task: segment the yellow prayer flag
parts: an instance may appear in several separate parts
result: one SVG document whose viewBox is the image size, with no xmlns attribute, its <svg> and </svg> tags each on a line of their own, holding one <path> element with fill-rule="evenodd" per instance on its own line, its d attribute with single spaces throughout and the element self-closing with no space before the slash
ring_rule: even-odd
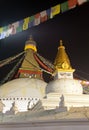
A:
<svg viewBox="0 0 89 130">
<path fill-rule="evenodd" d="M 23 28 L 23 30 L 27 30 L 28 28 L 29 21 L 29 17 L 28 17 L 24 19 Z"/>
<path fill-rule="evenodd" d="M 28 17 L 24 19 L 25 24 L 26 23 L 29 23 L 29 17 Z"/>
<path fill-rule="evenodd" d="M 4 32 L 3 31 L 3 27 L 0 27 L 0 33 Z"/>
<path fill-rule="evenodd" d="M 23 30 L 27 30 L 28 28 L 28 23 L 24 22 L 23 26 Z"/>
<path fill-rule="evenodd" d="M 53 17 L 58 14 L 60 13 L 60 4 L 57 5 L 52 7 L 51 8 L 51 13 L 52 17 Z"/>
</svg>

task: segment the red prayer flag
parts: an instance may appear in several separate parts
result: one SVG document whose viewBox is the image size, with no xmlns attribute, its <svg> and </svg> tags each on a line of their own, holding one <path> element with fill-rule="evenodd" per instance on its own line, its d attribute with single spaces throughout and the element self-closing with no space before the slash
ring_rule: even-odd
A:
<svg viewBox="0 0 89 130">
<path fill-rule="evenodd" d="M 38 13 L 34 15 L 35 19 L 34 21 L 34 25 L 39 25 L 40 23 L 40 13 Z"/>
<path fill-rule="evenodd" d="M 45 9 L 44 11 L 40 12 L 40 18 L 41 22 L 47 21 L 47 13 Z"/>
<path fill-rule="evenodd" d="M 73 8 L 77 5 L 77 0 L 68 0 L 68 6 L 70 8 L 68 9 Z"/>
</svg>

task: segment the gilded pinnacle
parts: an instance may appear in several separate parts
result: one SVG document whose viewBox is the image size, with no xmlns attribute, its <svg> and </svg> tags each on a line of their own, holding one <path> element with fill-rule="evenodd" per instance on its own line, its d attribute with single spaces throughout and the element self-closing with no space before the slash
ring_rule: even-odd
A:
<svg viewBox="0 0 89 130">
<path fill-rule="evenodd" d="M 64 45 L 63 44 L 62 40 L 60 40 L 60 46 Z"/>
<path fill-rule="evenodd" d="M 32 34 L 31 36 L 30 34 L 29 40 L 33 40 Z"/>
</svg>

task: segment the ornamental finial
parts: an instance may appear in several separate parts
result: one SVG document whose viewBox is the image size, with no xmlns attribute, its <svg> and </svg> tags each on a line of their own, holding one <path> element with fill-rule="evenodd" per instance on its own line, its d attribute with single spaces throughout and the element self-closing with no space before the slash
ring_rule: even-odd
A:
<svg viewBox="0 0 89 130">
<path fill-rule="evenodd" d="M 63 44 L 62 40 L 60 40 L 60 46 L 64 45 Z"/>
</svg>

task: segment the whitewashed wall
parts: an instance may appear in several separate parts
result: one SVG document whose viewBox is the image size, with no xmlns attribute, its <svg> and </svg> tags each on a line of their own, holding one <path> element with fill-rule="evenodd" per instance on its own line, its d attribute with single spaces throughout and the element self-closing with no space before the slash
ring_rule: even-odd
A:
<svg viewBox="0 0 89 130">
<path fill-rule="evenodd" d="M 89 130 L 89 121 L 51 121 L 49 122 L 35 122 L 21 123 L 13 123 L 9 124 L 11 123 L 7 124 L 9 123 L 4 124 L 0 124 L 0 130 Z"/>
</svg>

